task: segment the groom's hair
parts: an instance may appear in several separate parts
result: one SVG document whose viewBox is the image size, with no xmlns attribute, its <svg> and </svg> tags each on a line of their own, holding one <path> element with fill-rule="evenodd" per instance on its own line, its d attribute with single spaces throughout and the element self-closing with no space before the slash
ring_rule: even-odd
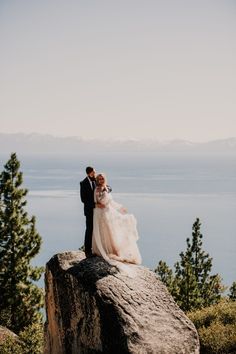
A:
<svg viewBox="0 0 236 354">
<path fill-rule="evenodd" d="M 86 174 L 92 173 L 91 172 L 95 169 L 93 167 L 89 166 L 87 167 L 86 168 Z"/>
</svg>

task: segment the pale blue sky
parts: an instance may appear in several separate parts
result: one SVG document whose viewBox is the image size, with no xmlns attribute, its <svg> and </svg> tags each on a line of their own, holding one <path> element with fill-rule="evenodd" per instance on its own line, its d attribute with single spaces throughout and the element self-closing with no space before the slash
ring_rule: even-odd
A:
<svg viewBox="0 0 236 354">
<path fill-rule="evenodd" d="M 26 0 L 0 0 L 0 132 L 37 132 L 63 136 L 74 135 L 90 138 L 155 138 L 159 140 L 182 139 L 201 141 L 236 136 L 236 2 L 232 0 L 142 0 L 82 0 L 55 1 L 42 0 L 38 1 Z"/>
</svg>

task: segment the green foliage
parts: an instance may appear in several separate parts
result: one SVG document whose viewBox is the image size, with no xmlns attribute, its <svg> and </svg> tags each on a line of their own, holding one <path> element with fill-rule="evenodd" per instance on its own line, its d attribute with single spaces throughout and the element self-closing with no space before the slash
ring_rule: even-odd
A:
<svg viewBox="0 0 236 354">
<path fill-rule="evenodd" d="M 219 354 L 236 353 L 236 302 L 231 300 L 223 299 L 217 304 L 195 311 L 187 313 L 187 314 L 190 319 L 195 325 L 197 329 L 199 335 L 201 347 L 201 354 Z"/>
<path fill-rule="evenodd" d="M 229 298 L 234 301 L 236 300 L 236 282 L 233 282 L 232 285 L 229 290 L 230 290 Z"/>
<path fill-rule="evenodd" d="M 43 330 L 43 326 L 42 322 L 38 322 L 31 325 L 27 327 L 24 331 L 20 332 L 19 336 L 20 340 L 24 343 L 23 345 L 24 353 L 27 354 L 39 354 L 43 353 L 44 335 Z"/>
<path fill-rule="evenodd" d="M 217 302 L 221 297 L 221 293 L 226 289 L 222 286 L 220 277 L 218 274 L 214 275 L 210 275 L 212 264 L 212 259 L 202 248 L 202 236 L 200 229 L 201 224 L 199 219 L 197 218 L 193 225 L 192 232 L 192 239 L 187 238 L 187 247 L 186 251 L 180 253 L 180 261 L 175 263 L 175 269 L 174 273 L 163 261 L 160 261 L 158 266 L 155 270 L 159 277 L 165 284 L 180 307 L 185 311 L 201 308 Z"/>
<path fill-rule="evenodd" d="M 85 252 L 85 246 L 83 245 L 78 249 L 81 251 Z"/>
<path fill-rule="evenodd" d="M 41 244 L 41 237 L 37 232 L 35 226 L 35 216 L 29 218 L 24 208 L 27 202 L 25 198 L 27 193 L 26 189 L 20 187 L 23 182 L 23 173 L 19 171 L 20 163 L 17 158 L 16 154 L 12 154 L 9 161 L 6 163 L 4 171 L 0 175 L 0 285 L 1 289 L 0 298 L 0 316 L 1 324 L 18 333 L 21 329 L 41 320 L 40 310 L 43 306 L 43 292 L 33 282 L 39 280 L 44 268 L 32 267 L 30 264 L 31 259 L 39 252 Z"/>
<path fill-rule="evenodd" d="M 231 301 L 226 298 L 222 298 L 220 302 L 214 305 L 209 306 L 199 310 L 188 312 L 187 314 L 194 323 L 197 329 L 204 326 L 207 327 L 211 325 L 211 323 L 218 322 L 219 322 L 225 325 L 228 324 L 236 324 L 236 302 Z"/>
<path fill-rule="evenodd" d="M 178 290 L 178 288 L 176 282 L 175 277 L 171 268 L 169 268 L 165 261 L 160 261 L 157 267 L 154 271 L 154 272 L 158 274 L 159 279 L 165 284 L 172 295 L 173 296 L 177 296 Z"/>
<path fill-rule="evenodd" d="M 168 286 L 166 287 L 170 287 L 172 285 L 174 277 L 173 276 L 173 272 L 164 261 L 160 261 L 157 268 L 155 270 L 156 273 L 158 273 L 160 280 Z"/>
<path fill-rule="evenodd" d="M 15 339 L 9 336 L 9 337 L 6 338 L 5 341 L 0 343 L 0 353 L 3 354 L 24 354 L 24 350 L 20 342 L 15 340 Z"/>
<path fill-rule="evenodd" d="M 43 354 L 43 326 L 42 322 L 38 322 L 25 328 L 24 330 L 20 332 L 17 341 L 15 338 L 9 337 L 2 343 L 0 345 L 0 353 L 3 354 Z"/>
</svg>

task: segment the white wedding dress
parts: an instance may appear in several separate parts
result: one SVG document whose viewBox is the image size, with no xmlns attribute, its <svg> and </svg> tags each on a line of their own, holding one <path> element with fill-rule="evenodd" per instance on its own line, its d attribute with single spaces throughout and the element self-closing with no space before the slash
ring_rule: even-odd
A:
<svg viewBox="0 0 236 354">
<path fill-rule="evenodd" d="M 114 201 L 110 193 L 105 190 L 101 192 L 98 188 L 95 188 L 94 195 L 95 203 L 100 203 L 106 206 L 103 208 L 96 207 L 94 210 L 93 225 L 92 248 L 92 253 L 103 257 L 108 262 L 113 265 L 115 265 L 124 270 L 124 268 L 118 266 L 122 263 L 141 264 L 141 256 L 137 245 L 138 235 L 136 224 L 137 224 L 135 217 L 131 214 L 125 213 L 123 206 Z"/>
</svg>

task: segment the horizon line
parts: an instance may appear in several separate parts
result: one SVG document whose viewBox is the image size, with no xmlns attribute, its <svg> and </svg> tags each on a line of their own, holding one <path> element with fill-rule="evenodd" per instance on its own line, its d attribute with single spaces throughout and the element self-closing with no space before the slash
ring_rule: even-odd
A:
<svg viewBox="0 0 236 354">
<path fill-rule="evenodd" d="M 227 140 L 236 139 L 236 136 L 230 136 L 222 138 L 216 138 L 208 140 L 201 141 L 191 140 L 183 138 L 176 138 L 164 139 L 162 140 L 158 138 L 152 137 L 147 138 L 129 137 L 124 138 L 116 137 L 109 138 L 95 137 L 88 137 L 73 135 L 59 135 L 51 133 L 33 132 L 27 132 L 29 133 L 21 132 L 1 132 L 0 130 L 0 135 L 13 135 L 36 136 L 45 136 L 55 138 L 64 139 L 68 139 L 70 138 L 87 141 L 110 142 L 127 142 L 131 141 L 138 142 L 146 142 L 148 141 L 161 143 L 180 142 L 185 142 L 192 143 L 201 144 L 218 141 L 222 141 Z"/>
</svg>

